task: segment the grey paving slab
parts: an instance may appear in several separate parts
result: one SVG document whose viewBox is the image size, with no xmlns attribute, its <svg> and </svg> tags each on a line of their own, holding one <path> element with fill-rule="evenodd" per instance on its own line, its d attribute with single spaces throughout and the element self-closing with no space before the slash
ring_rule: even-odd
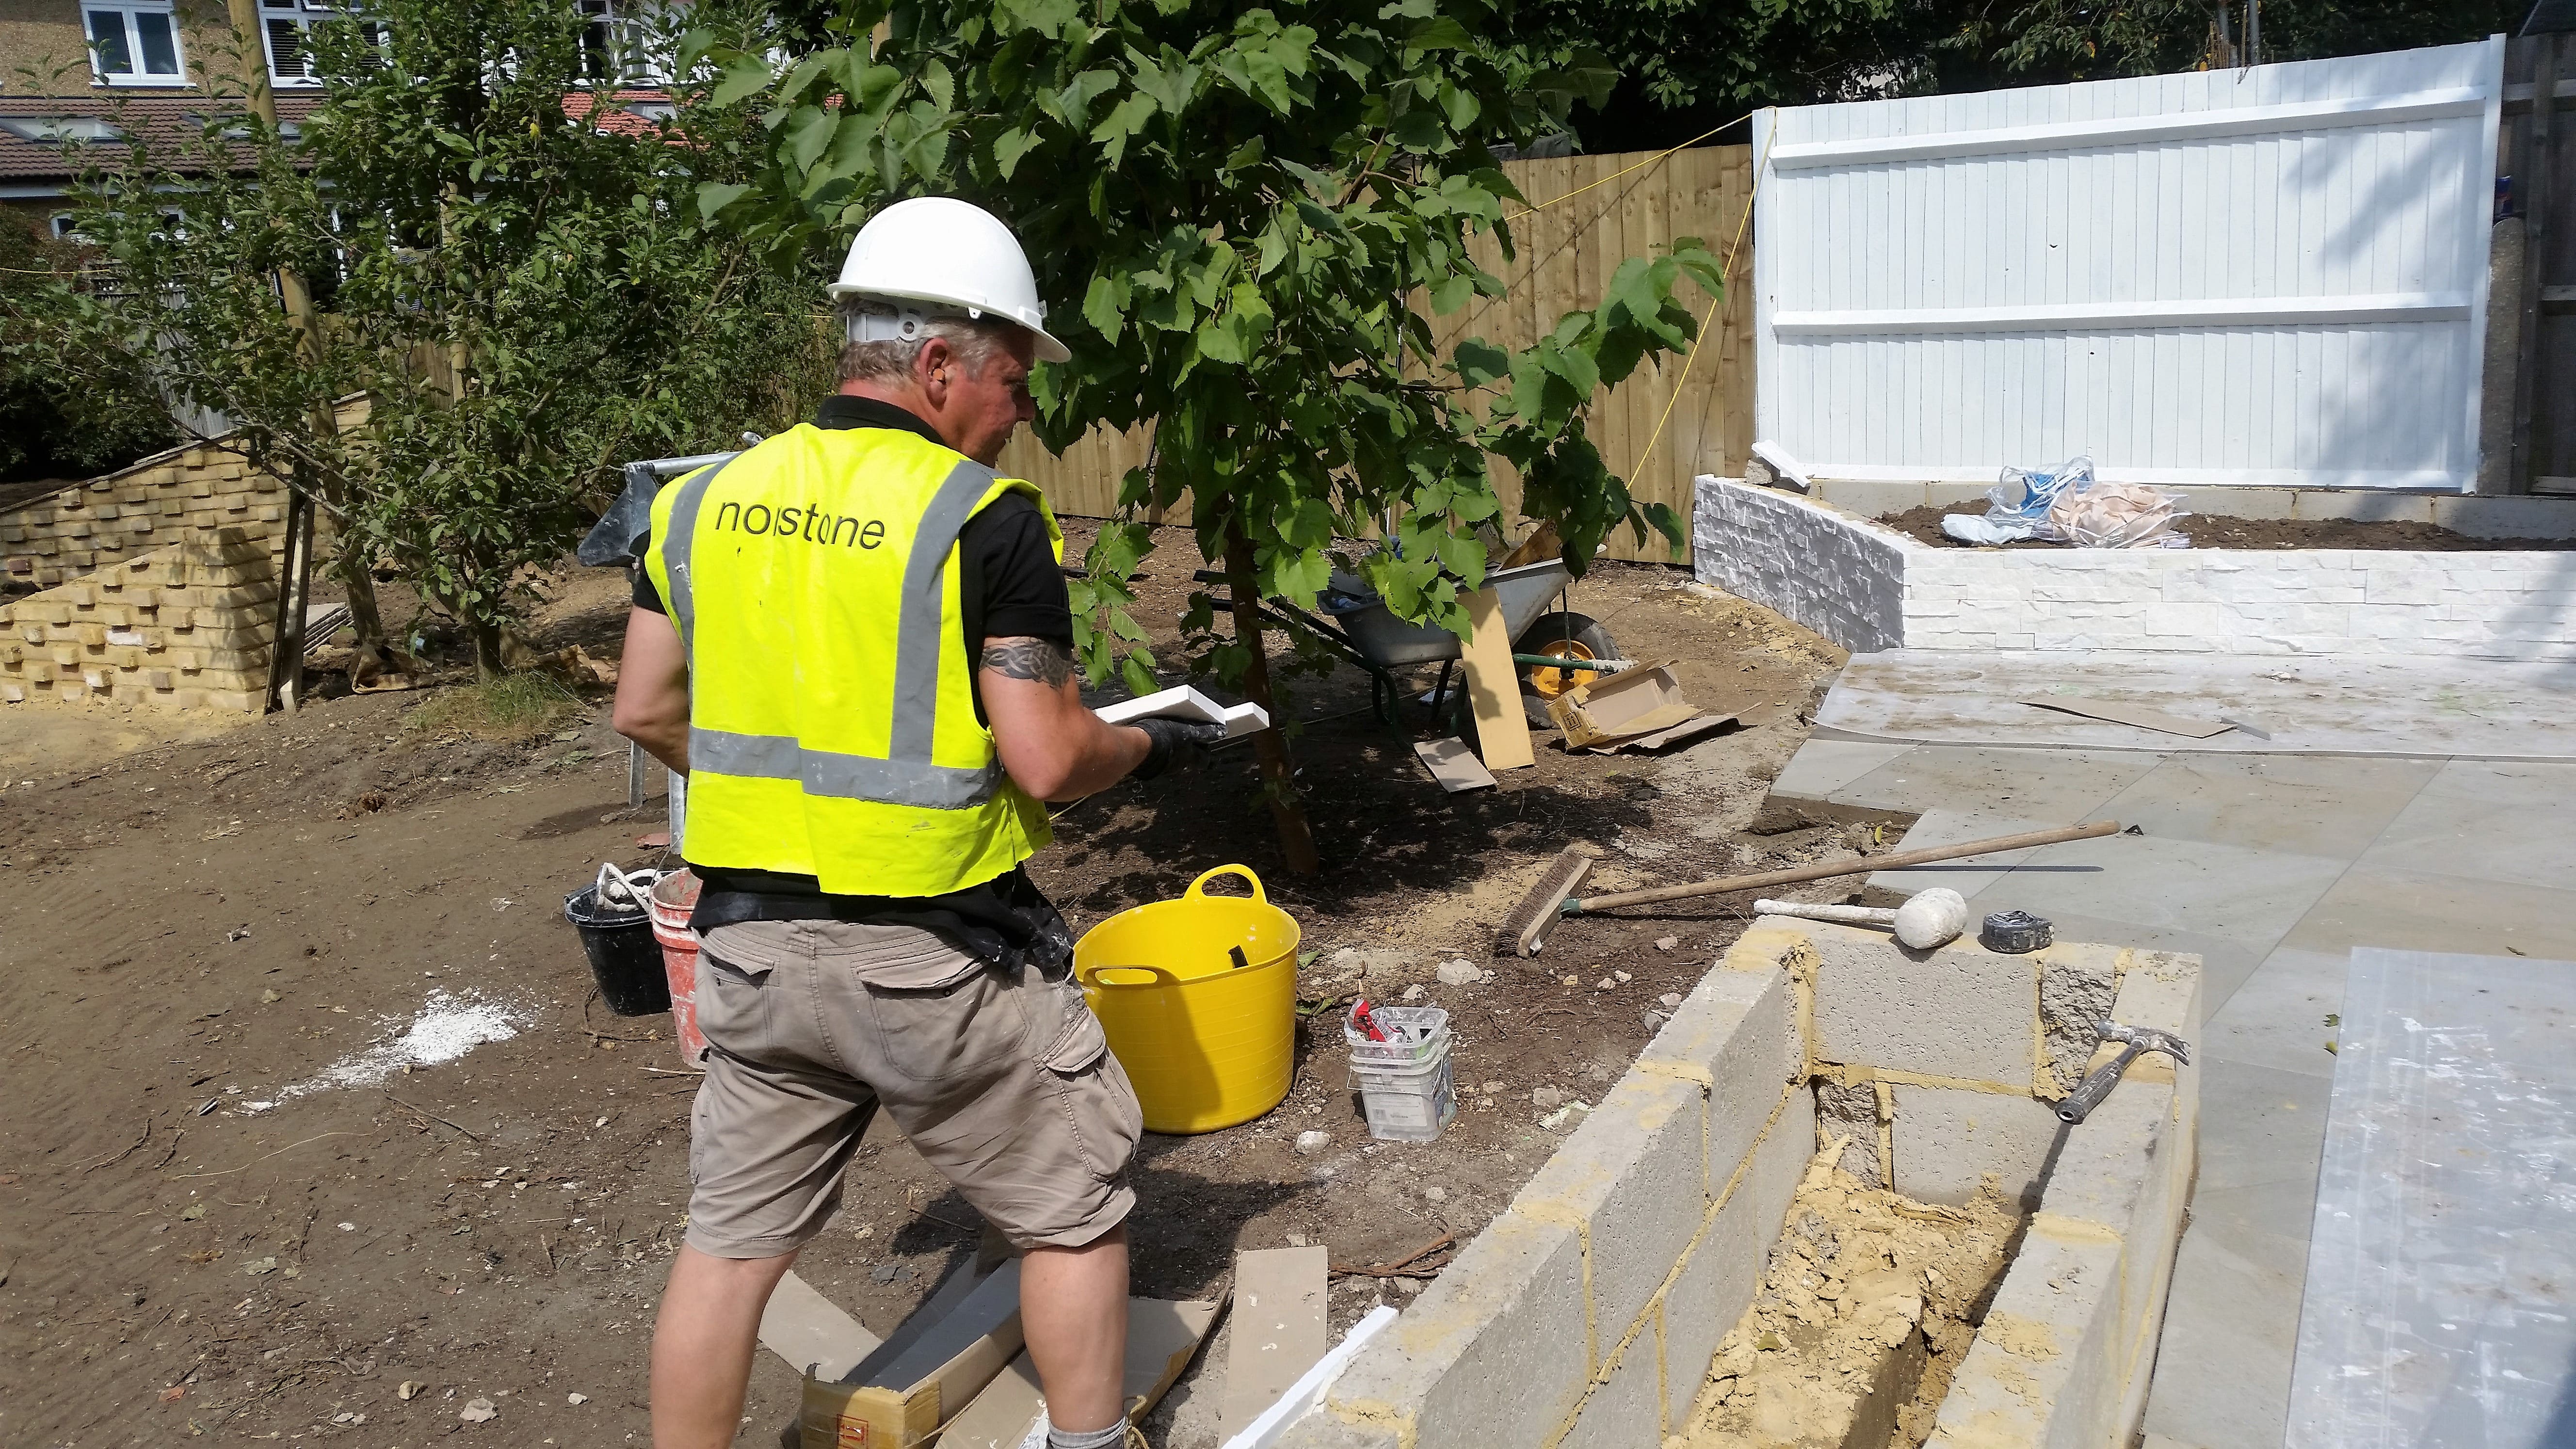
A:
<svg viewBox="0 0 2576 1449">
<path fill-rule="evenodd" d="M 2103 807 L 2106 813 L 2156 836 L 2342 859 L 2355 858 L 2443 768 L 2437 761 L 2341 756 L 2261 755 L 2176 755 L 2169 758 Z"/>
<path fill-rule="evenodd" d="M 2361 949 L 2353 953 L 2347 1002 L 2350 1027 L 2333 1081 L 2332 1121 L 2315 1215 L 2289 1416 L 2288 1449 L 2407 1444 L 2460 1449 L 2560 1449 L 2576 1440 L 2576 1315 L 2576 1242 L 2565 1229 L 2576 1208 L 2576 963 Z"/>
<path fill-rule="evenodd" d="M 1924 811 L 1895 848 L 1905 851 L 1923 850 L 1983 839 L 2055 828 L 2065 822 L 2041 820 L 1971 808 L 1937 807 Z M 1991 853 L 1959 860 L 1871 873 L 1867 884 L 1909 894 L 1940 885 L 1970 897 L 2030 857 L 2032 849 Z"/>
<path fill-rule="evenodd" d="M 2012 873 L 1988 884 L 1970 904 L 1977 909 L 1988 896 L 2053 919 L 2064 913 L 2249 942 L 2277 941 L 2348 868 L 2341 860 L 2213 843 L 2124 834 L 2040 848 Z M 2095 871 L 2063 868 L 2093 866 Z"/>
<path fill-rule="evenodd" d="M 2468 759 L 2456 759 L 2446 762 L 2424 789 L 2426 794 L 2486 799 L 2505 804 L 2529 804 L 2541 799 L 2576 803 L 2576 764 Z"/>
<path fill-rule="evenodd" d="M 2287 1417 L 2310 1216 L 2331 1087 L 2328 1078 L 2213 1059 L 2201 1062 L 2200 1178 L 2178 1256 L 2145 1422 L 2146 1431 L 2205 1449 L 2278 1449 Z"/>
<path fill-rule="evenodd" d="M 1920 811 L 1939 806 L 1980 809 L 2063 824 L 2073 824 L 2153 769 L 2157 757 L 2132 753 L 2061 750 L 1987 749 L 1944 745 L 1918 748 L 1853 780 L 1830 796 L 1835 802 L 1881 809 Z"/>
<path fill-rule="evenodd" d="M 2356 865 L 2349 869 L 2281 941 L 2282 947 L 2335 953 L 2359 945 L 2408 950 L 2466 952 L 2554 959 L 2576 958 L 2576 892 L 2413 870 Z"/>
<path fill-rule="evenodd" d="M 2159 1436 L 2190 1449 L 2279 1449 L 2286 1419 L 2299 1301 L 2298 1276 L 2275 1265 L 2273 1259 L 2297 1256 L 2297 1243 L 2279 1252 L 2239 1252 L 2195 1228 L 2185 1233 L 2179 1250 L 2143 1426 L 2152 1444 Z"/>
<path fill-rule="evenodd" d="M 2269 939 L 2251 940 L 2135 924 L 2069 912 L 2037 912 L 2051 919 L 2057 941 L 2091 942 L 2196 955 L 2202 959 L 2203 1017 L 2214 1014 L 2261 965 L 2271 944 Z M 1991 884 L 1991 889 L 1972 900 L 1972 910 L 1979 919 L 1990 913 L 2019 908 L 2014 876 Z"/>
<path fill-rule="evenodd" d="M 2192 1204 L 2193 1232 L 2210 1231 L 2239 1252 L 2253 1252 L 2266 1239 L 2302 1244 L 2307 1240 L 2331 1097 L 2331 1078 L 2238 1062 L 2211 1060 L 2202 1065 L 2199 1180 Z M 2293 1274 L 2304 1271 L 2304 1250 L 2283 1266 Z"/>
<path fill-rule="evenodd" d="M 1818 725 L 1857 738 L 1990 747 L 2016 745 L 2165 752 L 2278 754 L 2319 753 L 2576 761 L 2576 669 L 2566 664 L 2448 657 L 2231 656 L 2101 651 L 2028 653 L 1898 650 L 1854 655 L 1818 711 Z M 2021 704 L 2053 692 L 2100 697 L 2204 719 L 2245 709 L 2266 724 L 2270 739 L 2234 730 L 2196 741 Z"/>
<path fill-rule="evenodd" d="M 1772 798 L 1806 801 L 1824 801 L 1865 774 L 1909 752 L 1915 746 L 1894 743 L 1811 738 L 1805 741 L 1769 789 Z"/>
<path fill-rule="evenodd" d="M 2556 792 L 2537 790 L 2517 802 L 2487 797 L 2484 793 L 2423 793 L 2402 809 L 2360 858 L 2362 864 L 2374 867 L 2409 869 L 2550 888 L 2576 883 L 2576 828 L 2568 800 L 2552 797 Z"/>
<path fill-rule="evenodd" d="M 2208 1016 L 2199 1050 L 2212 1060 L 2244 1063 L 2326 1077 L 2333 1074 L 2336 1058 L 2326 1044 L 2340 1040 L 2339 1022 L 2344 997 L 2347 957 L 2341 953 L 2284 949 L 2272 951 L 2223 1005 Z"/>
</svg>

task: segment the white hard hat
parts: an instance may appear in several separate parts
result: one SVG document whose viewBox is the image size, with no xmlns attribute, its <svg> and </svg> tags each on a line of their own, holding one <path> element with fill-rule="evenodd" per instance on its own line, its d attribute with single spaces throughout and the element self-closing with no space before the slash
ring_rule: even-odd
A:
<svg viewBox="0 0 2576 1449">
<path fill-rule="evenodd" d="M 1035 337 L 1037 359 L 1059 363 L 1070 360 L 1070 351 L 1044 328 L 1046 309 L 1038 297 L 1033 272 L 1019 243 L 1004 222 L 981 208 L 953 198 L 925 197 L 902 201 L 880 212 L 858 232 L 830 295 L 926 304 L 926 308 L 895 308 L 921 317 L 959 311 L 972 318 L 992 314 L 1026 329 Z M 889 330 L 885 337 L 910 334 Z"/>
</svg>

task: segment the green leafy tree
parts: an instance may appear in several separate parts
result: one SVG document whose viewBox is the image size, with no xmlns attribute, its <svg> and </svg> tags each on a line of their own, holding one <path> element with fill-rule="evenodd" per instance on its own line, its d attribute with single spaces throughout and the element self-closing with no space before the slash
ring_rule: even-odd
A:
<svg viewBox="0 0 2576 1449">
<path fill-rule="evenodd" d="M 1621 77 L 1606 105 L 1577 109 L 1571 125 L 1592 151 L 1678 146 L 1757 107 L 1966 91 L 2188 70 L 2215 60 L 2220 6 L 2205 0 L 2137 0 L 2113 5 L 2084 0 L 1951 0 L 1904 4 L 1881 0 L 1528 0 L 1519 34 L 1540 56 L 1563 56 L 1587 46 L 1605 55 Z M 2261 60 L 2290 61 L 2464 42 L 2518 28 L 2530 0 L 2266 0 L 2260 6 Z M 2244 41 L 2245 4 L 2224 6 L 2232 39 Z"/>
<path fill-rule="evenodd" d="M 165 156 L 147 148 L 90 180 L 79 224 L 122 273 L 122 288 L 74 297 L 63 350 L 138 365 L 167 393 L 228 416 L 247 455 L 316 496 L 340 528 L 339 573 L 363 602 L 371 564 L 389 557 L 470 637 L 479 670 L 495 674 L 539 567 L 560 557 L 629 458 L 728 446 L 742 427 L 777 428 L 815 393 L 829 363 L 809 295 L 749 259 L 745 242 L 701 221 L 691 197 L 738 148 L 717 132 L 748 123 L 687 108 L 667 127 L 607 109 L 608 80 L 592 80 L 577 9 L 558 0 L 370 0 L 363 19 L 323 22 L 313 32 L 321 105 L 292 135 L 261 122 L 237 95 L 217 102 L 201 139 Z M 280 301 L 293 278 L 311 279 L 319 321 L 308 337 Z M 365 423 L 343 431 L 325 424 L 333 399 L 366 396 Z M 362 608 L 361 633 L 382 637 L 371 607 Z"/>
<path fill-rule="evenodd" d="M 1966 7 L 1953 18 L 1953 30 L 1933 48 L 1934 74 L 1946 89 L 1961 89 L 1997 76 L 2017 83 L 2054 82 L 2174 72 L 2225 59 L 2217 44 L 2223 23 L 2238 62 L 2246 59 L 2247 11 L 2243 2 L 2221 6 L 2201 0 L 2153 0 L 2109 7 L 2072 0 L 2026 0 L 1999 13 L 1985 6 Z M 2259 61 L 2303 60 L 2465 42 L 2516 29 L 2530 6 L 2522 0 L 2362 0 L 2276 0 L 2259 6 Z"/>
<path fill-rule="evenodd" d="M 60 241 L 0 219 L 0 480 L 89 476 L 114 469 L 178 441 L 166 408 L 138 367 L 118 358 L 76 377 L 64 371 L 54 340 L 66 326 L 74 291 L 89 284 L 83 274 L 87 249 L 75 241 Z"/>
<path fill-rule="evenodd" d="M 992 4 L 858 2 L 835 23 L 844 43 L 783 61 L 707 32 L 694 45 L 723 75 L 710 100 L 756 109 L 761 132 L 745 155 L 753 174 L 699 190 L 708 217 L 796 257 L 827 256 L 885 202 L 917 192 L 965 195 L 1005 217 L 1021 236 L 1074 360 L 1035 374 L 1041 440 L 1060 450 L 1093 426 L 1152 426 L 1154 465 L 1128 474 L 1120 502 L 1129 515 L 1188 500 L 1199 553 L 1228 574 L 1236 629 L 1203 663 L 1270 704 L 1257 599 L 1311 605 L 1338 565 L 1363 574 L 1399 614 L 1467 632 L 1465 601 L 1488 569 L 1479 527 L 1497 520 L 1496 459 L 1519 472 L 1523 514 L 1555 524 L 1579 570 L 1615 526 L 1680 536 L 1668 509 L 1634 501 L 1587 436 L 1586 408 L 1650 357 L 1692 344 L 1695 314 L 1674 291 L 1687 278 L 1714 296 L 1721 266 L 1695 242 L 1620 265 L 1601 307 L 1571 313 L 1537 346 L 1511 353 L 1472 338 L 1438 356 L 1428 319 L 1503 289 L 1473 258 L 1480 235 L 1511 241 L 1505 207 L 1520 200 L 1488 148 L 1558 128 L 1571 102 L 1603 94 L 1610 75 L 1589 62 L 1541 71 L 1486 46 L 1509 16 L 1487 0 L 1322 0 L 1255 7 L 1184 0 L 1005 0 Z M 1095 683 L 1117 667 L 1139 692 L 1155 685 L 1128 583 L 1151 541 L 1133 522 L 1104 528 L 1075 590 L 1078 640 Z M 1280 732 L 1261 736 L 1264 772 L 1292 868 L 1314 867 Z M 1353 547 L 1390 519 L 1389 548 Z"/>
<path fill-rule="evenodd" d="M 1656 149 L 1683 144 L 1763 106 L 1861 98 L 1881 94 L 1919 69 L 1926 6 L 1899 6 L 1895 0 L 1601 0 L 1528 0 L 1519 31 L 1536 57 L 1560 61 L 1588 50 L 1604 55 L 1619 77 L 1604 104 L 1577 108 L 1571 124 L 1586 149 L 1597 152 Z M 1741 144 L 1748 136 L 1741 126 L 1715 139 Z"/>
</svg>

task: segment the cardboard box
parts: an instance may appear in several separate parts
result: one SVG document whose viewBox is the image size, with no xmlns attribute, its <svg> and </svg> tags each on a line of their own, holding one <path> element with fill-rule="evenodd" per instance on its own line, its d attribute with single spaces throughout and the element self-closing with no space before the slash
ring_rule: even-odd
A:
<svg viewBox="0 0 2576 1449">
<path fill-rule="evenodd" d="M 805 1379 L 800 1419 L 802 1449 L 909 1449 L 924 1442 L 947 1418 L 975 1399 L 1022 1352 L 1023 1336 L 1019 1312 L 1020 1265 L 1013 1261 L 991 1274 L 947 1317 L 896 1355 L 874 1357 L 855 1366 L 848 1382 L 827 1381 L 809 1372 Z"/>
<path fill-rule="evenodd" d="M 1566 691 L 1549 704 L 1549 712 L 1569 749 L 1598 749 L 1669 732 L 1671 740 L 1687 734 L 1677 728 L 1702 720 L 1708 713 L 1684 699 L 1677 677 L 1667 663 L 1648 663 Z"/>
</svg>

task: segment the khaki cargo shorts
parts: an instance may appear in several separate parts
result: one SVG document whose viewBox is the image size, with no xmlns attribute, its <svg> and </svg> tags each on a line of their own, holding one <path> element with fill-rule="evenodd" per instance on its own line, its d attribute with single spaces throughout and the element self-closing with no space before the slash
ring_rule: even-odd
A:
<svg viewBox="0 0 2576 1449">
<path fill-rule="evenodd" d="M 1076 985 L 990 967 L 922 929 L 876 924 L 809 921 L 749 923 L 718 928 L 704 940 L 697 975 L 697 1017 L 712 1047 L 692 1115 L 688 1244 L 714 1257 L 761 1258 L 790 1252 L 817 1235 L 840 1200 L 842 1174 L 880 1102 L 912 1144 L 1014 1247 L 1081 1246 L 1118 1226 L 1135 1204 L 1125 1175 L 1143 1125 L 1133 1090 Z"/>
</svg>

